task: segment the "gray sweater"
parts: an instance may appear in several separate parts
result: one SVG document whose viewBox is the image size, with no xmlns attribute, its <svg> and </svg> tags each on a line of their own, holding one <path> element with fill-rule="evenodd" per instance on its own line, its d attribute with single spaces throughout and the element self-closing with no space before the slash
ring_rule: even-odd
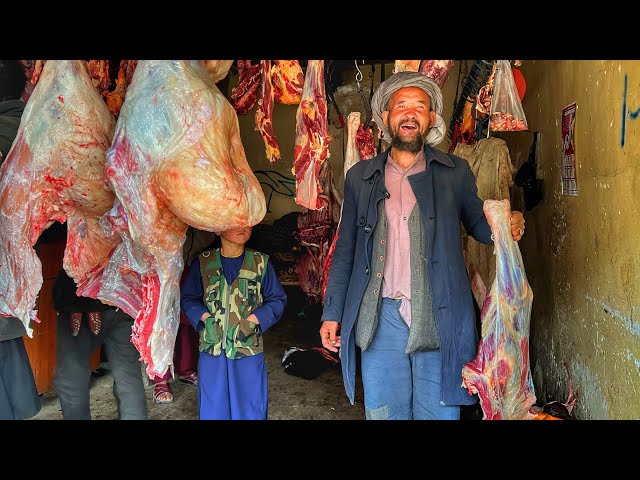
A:
<svg viewBox="0 0 640 480">
<path fill-rule="evenodd" d="M 435 350 L 439 348 L 439 338 L 433 312 L 430 284 L 426 268 L 428 262 L 424 257 L 426 237 L 418 204 L 416 202 L 409 219 L 410 248 L 411 256 L 411 325 L 409 329 L 409 337 L 405 352 L 408 354 L 416 351 Z M 366 350 L 370 343 L 377 326 L 381 299 L 382 274 L 384 270 L 384 263 L 387 231 L 387 223 L 384 202 L 379 202 L 378 207 L 378 222 L 372 236 L 373 250 L 370 279 L 366 288 L 357 318 L 355 342 L 362 350 Z"/>
</svg>

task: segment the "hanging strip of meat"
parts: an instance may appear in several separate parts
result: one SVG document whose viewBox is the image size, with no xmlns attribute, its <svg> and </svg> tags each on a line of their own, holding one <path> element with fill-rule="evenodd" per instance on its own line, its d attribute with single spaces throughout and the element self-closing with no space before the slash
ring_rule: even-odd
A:
<svg viewBox="0 0 640 480">
<path fill-rule="evenodd" d="M 272 80 L 275 96 L 275 101 L 282 104 L 297 104 L 300 102 L 304 85 L 304 76 L 301 66 L 297 60 L 274 60 L 274 64 L 272 68 Z"/>
<path fill-rule="evenodd" d="M 266 158 L 274 165 L 281 156 L 276 137 L 273 132 L 272 118 L 273 114 L 274 98 L 274 91 L 271 79 L 271 60 L 261 60 L 262 78 L 261 95 L 258 100 L 255 119 L 256 127 L 263 139 L 266 151 Z"/>
<path fill-rule="evenodd" d="M 327 197 L 318 181 L 318 175 L 323 163 L 330 155 L 328 146 L 332 139 L 328 131 L 327 108 L 324 80 L 324 60 L 309 60 L 305 77 L 305 82 L 303 94 L 296 116 L 296 137 L 292 172 L 296 179 L 296 193 L 295 202 L 311 210 L 321 209 L 327 206 Z"/>
<path fill-rule="evenodd" d="M 38 82 L 25 108 L 18 133 L 11 150 L 0 170 L 0 216 L 2 220 L 0 231 L 0 313 L 17 317 L 23 322 L 30 337 L 29 321 L 35 319 L 35 301 L 43 282 L 41 262 L 32 247 L 46 228 L 56 221 L 68 223 L 68 235 L 63 264 L 65 271 L 78 282 L 83 281 L 95 267 L 106 258 L 118 239 L 107 238 L 99 227 L 98 220 L 112 206 L 114 195 L 104 178 L 105 152 L 110 145 L 116 122 L 92 82 L 85 62 L 81 60 L 69 61 L 50 60 L 45 64 Z"/>
<path fill-rule="evenodd" d="M 256 100 L 262 81 L 262 69 L 260 63 L 252 65 L 250 60 L 237 60 L 239 78 L 237 86 L 233 88 L 230 97 L 232 105 L 238 115 L 246 115 L 255 105 Z"/>
<path fill-rule="evenodd" d="M 463 385 L 470 393 L 479 395 L 484 419 L 495 420 L 501 419 L 522 420 L 534 418 L 530 410 L 536 400 L 531 377 L 529 358 L 529 332 L 531 308 L 533 293 L 527 280 L 518 244 L 512 238 L 510 224 L 510 200 L 485 200 L 484 211 L 493 234 L 496 256 L 496 276 L 489 294 L 485 299 L 481 313 L 482 332 L 478 352 L 474 360 L 466 364 L 462 369 Z"/>
</svg>

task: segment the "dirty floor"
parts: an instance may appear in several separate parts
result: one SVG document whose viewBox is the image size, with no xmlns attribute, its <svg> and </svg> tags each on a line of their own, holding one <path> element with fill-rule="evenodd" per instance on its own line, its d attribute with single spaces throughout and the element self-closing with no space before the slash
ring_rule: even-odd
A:
<svg viewBox="0 0 640 480">
<path fill-rule="evenodd" d="M 365 419 L 362 395 L 362 387 L 358 376 L 355 406 L 350 404 L 344 390 L 339 366 L 331 367 L 314 380 L 308 380 L 286 373 L 281 363 L 284 350 L 294 346 L 304 348 L 313 346 L 319 327 L 317 321 L 304 321 L 288 308 L 280 322 L 272 327 L 264 336 L 265 344 L 269 396 L 268 419 L 273 420 L 361 420 Z M 174 396 L 174 402 L 170 404 L 154 404 L 151 387 L 146 388 L 150 420 L 198 420 L 196 389 L 172 379 L 170 383 Z M 108 370 L 105 376 L 93 379 L 91 390 L 91 407 L 93 419 L 113 420 L 118 418 L 117 406 L 112 392 L 113 379 Z M 43 420 L 62 420 L 62 414 L 55 392 L 42 395 L 42 410 L 32 419 Z"/>
</svg>

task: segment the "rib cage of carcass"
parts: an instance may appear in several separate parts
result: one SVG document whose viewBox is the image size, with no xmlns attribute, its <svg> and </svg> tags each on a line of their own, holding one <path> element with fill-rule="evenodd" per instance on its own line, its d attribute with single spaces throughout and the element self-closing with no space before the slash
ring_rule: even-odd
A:
<svg viewBox="0 0 640 480">
<path fill-rule="evenodd" d="M 117 305 L 135 318 L 132 339 L 146 364 L 149 376 L 164 374 L 172 363 L 173 348 L 179 322 L 179 280 L 183 269 L 182 250 L 187 224 L 206 231 L 217 231 L 260 223 L 266 212 L 266 201 L 258 181 L 249 167 L 240 138 L 236 112 L 215 85 L 228 71 L 232 61 L 139 61 L 117 122 L 113 143 L 107 154 L 105 173 L 118 197 L 112 208 L 101 220 L 102 228 L 111 233 L 119 233 L 122 239 L 109 261 L 92 279 L 79 287 L 86 294 Z"/>
<path fill-rule="evenodd" d="M 536 399 L 530 370 L 529 355 L 529 336 L 530 316 L 533 294 L 526 277 L 521 254 L 518 245 L 512 238 L 510 223 L 510 200 L 485 200 L 484 211 L 493 234 L 496 259 L 496 275 L 489 294 L 486 296 L 481 313 L 481 339 L 476 358 L 462 368 L 463 384 L 471 394 L 478 393 L 484 419 L 494 420 L 501 419 L 523 420 L 534 418 L 530 410 Z"/>
<path fill-rule="evenodd" d="M 114 195 L 104 178 L 105 151 L 109 147 L 114 131 L 115 120 L 92 82 L 85 62 L 81 60 L 67 61 L 49 60 L 42 70 L 40 80 L 30 96 L 21 119 L 21 123 L 11 150 L 0 170 L 0 313 L 17 317 L 25 324 L 28 335 L 33 336 L 29 321 L 36 318 L 35 305 L 37 296 L 43 283 L 42 266 L 33 246 L 44 230 L 56 221 L 69 224 L 63 264 L 67 273 L 77 281 L 83 281 L 94 266 L 107 257 L 114 244 L 112 239 L 106 238 L 97 221 L 113 205 Z"/>
</svg>

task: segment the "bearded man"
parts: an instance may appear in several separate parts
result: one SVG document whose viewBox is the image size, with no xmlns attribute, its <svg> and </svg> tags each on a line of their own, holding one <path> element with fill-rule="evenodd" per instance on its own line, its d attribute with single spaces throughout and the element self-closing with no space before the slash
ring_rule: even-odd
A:
<svg viewBox="0 0 640 480">
<path fill-rule="evenodd" d="M 460 418 L 460 406 L 478 402 L 462 385 L 463 365 L 475 358 L 479 341 L 471 290 L 465 267 L 461 240 L 460 221 L 468 234 L 484 244 L 492 244 L 491 231 L 483 211 L 483 201 L 478 197 L 475 177 L 464 159 L 434 148 L 444 139 L 445 128 L 442 116 L 442 93 L 437 84 L 423 74 L 408 71 L 394 74 L 379 86 L 372 99 L 373 118 L 382 129 L 390 148 L 373 159 L 355 164 L 348 172 L 345 181 L 342 217 L 326 290 L 320 335 L 324 347 L 335 353 L 340 347 L 343 380 L 347 395 L 353 405 L 355 390 L 356 346 L 360 348 L 366 419 L 419 419 L 456 420 Z M 511 230 L 514 240 L 519 241 L 524 233 L 524 218 L 520 212 L 512 211 Z"/>
</svg>

